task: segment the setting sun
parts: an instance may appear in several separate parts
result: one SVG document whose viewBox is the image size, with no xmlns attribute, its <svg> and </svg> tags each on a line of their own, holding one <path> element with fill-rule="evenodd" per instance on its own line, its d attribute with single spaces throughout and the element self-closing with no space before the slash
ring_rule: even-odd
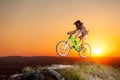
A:
<svg viewBox="0 0 120 80">
<path fill-rule="evenodd" d="M 93 50 L 94 54 L 101 54 L 102 50 L 101 48 L 94 48 Z"/>
</svg>

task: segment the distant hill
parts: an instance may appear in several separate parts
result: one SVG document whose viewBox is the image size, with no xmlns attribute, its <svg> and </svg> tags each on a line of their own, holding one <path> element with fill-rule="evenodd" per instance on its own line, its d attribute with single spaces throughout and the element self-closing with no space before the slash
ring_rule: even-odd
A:
<svg viewBox="0 0 120 80">
<path fill-rule="evenodd" d="M 8 76 L 15 73 L 19 73 L 23 72 L 21 70 L 25 67 L 29 66 L 33 67 L 44 66 L 48 66 L 54 64 L 65 64 L 65 65 L 69 64 L 73 65 L 71 64 L 75 64 L 82 61 L 83 62 L 90 62 L 98 64 L 102 64 L 113 67 L 119 69 L 120 69 L 120 58 L 110 57 L 112 58 L 108 57 L 110 58 L 106 57 L 92 58 L 81 59 L 83 58 L 77 57 L 62 57 L 46 56 L 36 56 L 30 57 L 14 56 L 10 56 L 6 57 L 0 57 L 0 75 L 4 75 L 2 76 L 6 75 Z"/>
<path fill-rule="evenodd" d="M 81 60 L 80 58 L 76 58 L 62 57 L 58 57 L 44 56 L 40 56 L 28 57 L 14 56 L 11 56 L 7 57 L 0 57 L 0 74 L 2 74 L 9 75 L 17 72 L 21 72 L 21 68 L 22 69 L 27 66 L 37 67 L 38 66 L 44 66 L 54 64 L 72 64 Z"/>
</svg>

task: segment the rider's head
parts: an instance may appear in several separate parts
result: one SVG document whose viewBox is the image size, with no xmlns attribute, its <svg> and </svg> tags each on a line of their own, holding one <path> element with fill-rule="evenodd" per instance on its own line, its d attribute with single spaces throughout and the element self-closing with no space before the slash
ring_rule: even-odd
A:
<svg viewBox="0 0 120 80">
<path fill-rule="evenodd" d="M 81 26 L 82 25 L 84 24 L 79 20 L 78 20 L 75 22 L 73 23 L 75 24 L 77 29 L 79 29 Z"/>
</svg>

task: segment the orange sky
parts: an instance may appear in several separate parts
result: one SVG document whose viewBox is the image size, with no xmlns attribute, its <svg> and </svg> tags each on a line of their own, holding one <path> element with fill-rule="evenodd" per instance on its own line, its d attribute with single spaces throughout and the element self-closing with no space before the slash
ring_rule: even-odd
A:
<svg viewBox="0 0 120 80">
<path fill-rule="evenodd" d="M 61 40 L 66 40 L 67 38 L 67 32 L 75 29 L 75 26 L 73 25 L 74 21 L 80 19 L 84 24 L 89 31 L 89 36 L 86 41 L 86 42 L 90 44 L 93 50 L 96 46 L 102 48 L 102 52 L 100 56 L 105 56 L 112 57 L 112 56 L 116 57 L 120 57 L 120 27 L 120 0 L 0 0 L 0 56 L 12 56 L 16 55 L 23 56 L 48 56 L 53 55 L 51 56 L 56 56 L 55 47 L 57 43 Z M 70 55 L 74 56 L 77 55 L 78 57 L 78 54 L 72 54 L 76 51 L 71 51 Z M 93 53 L 91 56 L 95 56 Z"/>
</svg>

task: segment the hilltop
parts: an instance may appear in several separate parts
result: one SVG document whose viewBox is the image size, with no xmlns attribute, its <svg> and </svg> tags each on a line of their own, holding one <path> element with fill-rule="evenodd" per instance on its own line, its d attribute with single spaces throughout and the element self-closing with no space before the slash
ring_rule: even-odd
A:
<svg viewBox="0 0 120 80">
<path fill-rule="evenodd" d="M 20 80 L 120 80 L 120 69 L 118 69 L 111 67 L 100 64 L 97 64 L 89 62 L 79 62 L 73 65 L 55 65 L 55 64 L 50 66 L 42 67 L 33 68 L 31 67 L 26 67 L 21 71 L 23 72 L 19 74 L 15 74 L 11 76 L 11 80 L 17 80 L 15 79 Z"/>
</svg>

